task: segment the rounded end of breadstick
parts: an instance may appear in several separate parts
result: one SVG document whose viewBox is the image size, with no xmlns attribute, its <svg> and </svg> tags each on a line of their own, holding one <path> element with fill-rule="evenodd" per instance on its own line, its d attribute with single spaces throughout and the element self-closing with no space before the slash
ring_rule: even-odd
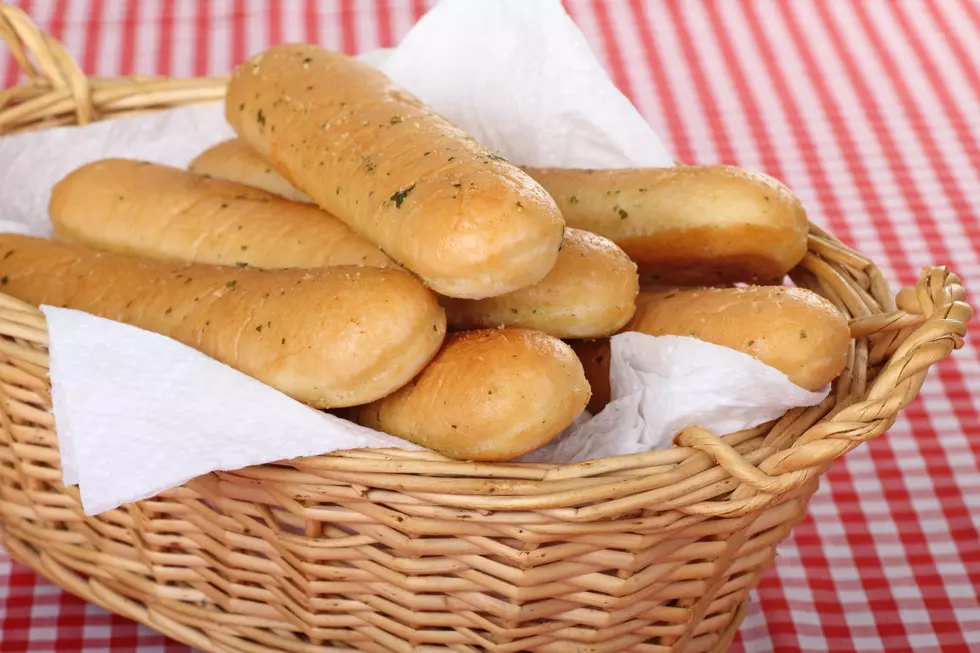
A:
<svg viewBox="0 0 980 653">
<path fill-rule="evenodd" d="M 733 282 L 766 282 L 784 277 L 805 255 L 808 235 L 808 219 L 801 203 L 785 185 L 766 175 L 730 166 L 678 166 L 674 167 L 604 170 L 528 169 L 531 174 L 554 196 L 568 225 L 598 233 L 614 241 L 638 264 L 642 282 L 686 286 L 717 285 Z"/>
<path fill-rule="evenodd" d="M 445 315 L 432 293 L 410 274 L 395 268 L 374 268 L 355 266 L 339 266 L 307 271 L 284 271 L 269 275 L 293 280 L 292 290 L 282 294 L 271 293 L 256 311 L 258 321 L 266 319 L 280 328 L 245 331 L 242 347 L 246 346 L 245 338 L 273 340 L 274 359 L 256 361 L 275 387 L 317 408 L 341 408 L 365 404 L 390 394 L 409 383 L 437 354 L 446 336 Z"/>
<path fill-rule="evenodd" d="M 495 170 L 480 170 L 442 180 L 435 178 L 419 184 L 417 202 L 405 202 L 406 225 L 413 225 L 415 248 L 406 252 L 407 258 L 418 262 L 413 269 L 435 292 L 450 297 L 473 299 L 495 297 L 527 288 L 543 280 L 556 264 L 564 236 L 564 222 L 554 200 L 519 170 L 508 171 L 501 166 Z"/>
<path fill-rule="evenodd" d="M 478 143 L 395 84 L 381 72 L 347 56 L 311 45 L 279 45 L 237 67 L 226 95 L 226 117 L 238 135 L 294 185 L 365 238 L 379 246 L 401 266 L 416 273 L 432 290 L 447 296 L 478 299 L 512 292 L 541 281 L 555 263 L 565 222 L 554 200 L 524 172 Z"/>
<path fill-rule="evenodd" d="M 846 367 L 850 348 L 853 342 L 847 318 L 827 299 L 808 289 L 776 287 L 773 291 L 777 301 L 782 307 L 783 322 L 779 326 L 779 340 L 775 337 L 768 342 L 759 343 L 758 347 L 770 346 L 769 356 L 782 355 L 781 365 L 794 383 L 810 391 L 818 391 L 839 377 Z"/>
<path fill-rule="evenodd" d="M 649 237 L 625 236 L 620 244 L 638 263 L 642 280 L 682 285 L 716 285 L 730 281 L 767 282 L 781 279 L 801 261 L 807 250 L 808 219 L 803 205 L 787 186 L 767 175 L 730 166 L 680 167 L 658 193 L 659 209 L 668 215 L 657 232 Z M 671 221 L 669 216 L 679 216 L 679 220 Z"/>
<path fill-rule="evenodd" d="M 530 328 L 564 339 L 597 338 L 615 333 L 632 317 L 639 288 L 636 264 L 610 240 L 582 230 L 566 228 L 564 241 L 555 265 L 542 281 L 530 287 L 498 297 L 474 301 L 445 298 L 441 300 L 446 309 L 450 326 L 456 329 L 504 326 Z"/>
<path fill-rule="evenodd" d="M 706 289 L 639 294 L 636 314 L 623 331 L 636 331 L 656 336 L 663 335 L 689 336 L 744 352 L 785 373 L 794 384 L 811 391 L 817 391 L 838 377 L 845 368 L 852 341 L 847 319 L 832 303 L 810 290 L 783 286 L 755 286 L 743 288 Z"/>
<path fill-rule="evenodd" d="M 407 439 L 456 459 L 487 461 L 510 460 L 543 446 L 571 424 L 585 408 L 590 396 L 590 389 L 580 362 L 570 347 L 561 341 L 536 331 L 521 329 L 489 329 L 449 335 L 440 353 L 410 385 L 378 402 L 359 408 L 357 417 L 361 424 Z"/>
</svg>

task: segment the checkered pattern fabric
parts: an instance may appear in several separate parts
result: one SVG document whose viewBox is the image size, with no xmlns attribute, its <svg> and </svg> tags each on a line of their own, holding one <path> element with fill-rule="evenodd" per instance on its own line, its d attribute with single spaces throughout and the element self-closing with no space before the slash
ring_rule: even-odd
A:
<svg viewBox="0 0 980 653">
<path fill-rule="evenodd" d="M 679 159 L 694 163 L 730 163 L 767 172 L 787 182 L 804 201 L 812 218 L 877 261 L 894 288 L 914 282 L 920 266 L 947 263 L 975 291 L 980 283 L 980 0 L 566 0 L 566 5 L 618 86 L 629 95 Z M 966 347 L 932 372 L 921 393 L 888 434 L 854 451 L 828 471 L 806 519 L 779 549 L 778 562 L 755 593 L 734 652 L 980 651 L 980 398 L 980 361 L 975 328 Z M 66 47 L 88 73 L 107 75 L 142 73 L 184 76 L 225 73 L 250 54 L 282 41 L 307 40 L 351 52 L 393 45 L 431 4 L 420 0 L 23 0 L 17 4 Z M 173 652 L 189 650 L 140 626 L 83 603 L 8 560 L 0 550 L 0 651 Z M 12 59 L 0 48 L 0 82 L 8 87 L 19 79 Z"/>
</svg>

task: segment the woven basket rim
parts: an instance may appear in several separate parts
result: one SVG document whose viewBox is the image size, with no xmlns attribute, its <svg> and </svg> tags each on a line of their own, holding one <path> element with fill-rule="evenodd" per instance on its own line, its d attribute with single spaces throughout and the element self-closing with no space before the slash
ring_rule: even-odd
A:
<svg viewBox="0 0 980 653">
<path fill-rule="evenodd" d="M 791 276 L 797 284 L 820 292 L 848 314 L 854 340 L 848 365 L 828 400 L 817 406 L 791 410 L 780 420 L 751 430 L 719 437 L 695 425 L 676 435 L 674 448 L 576 463 L 475 463 L 449 459 L 433 452 L 386 449 L 344 451 L 216 474 L 217 478 L 276 480 L 296 469 L 309 481 L 320 471 L 347 476 L 352 486 L 365 474 L 372 474 L 373 485 L 386 485 L 381 476 L 389 475 L 391 489 L 410 490 L 448 505 L 477 510 L 568 510 L 567 521 L 584 521 L 627 512 L 654 498 L 686 515 L 743 515 L 769 504 L 777 495 L 795 490 L 822 473 L 834 459 L 887 430 L 897 415 L 916 395 L 930 366 L 961 346 L 971 314 L 960 279 L 943 267 L 923 268 L 916 287 L 902 290 L 899 307 L 874 262 L 843 244 L 822 228 L 811 224 L 808 254 Z M 21 9 L 0 4 L 0 34 L 29 80 L 0 93 L 0 134 L 110 119 L 223 98 L 227 76 L 185 79 L 139 76 L 116 78 L 86 77 L 61 44 L 42 32 Z M 15 340 L 0 343 L 0 352 L 46 369 L 47 338 L 42 314 L 35 308 L 0 294 L 0 333 Z M 698 501 L 698 492 L 726 480 L 735 490 L 724 501 Z"/>
</svg>

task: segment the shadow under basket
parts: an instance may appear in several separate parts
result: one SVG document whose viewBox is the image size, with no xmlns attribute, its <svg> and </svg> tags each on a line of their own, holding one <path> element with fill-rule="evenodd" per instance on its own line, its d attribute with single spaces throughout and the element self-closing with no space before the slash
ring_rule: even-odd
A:
<svg viewBox="0 0 980 653">
<path fill-rule="evenodd" d="M 718 437 L 696 427 L 685 430 L 672 449 L 570 465 L 465 463 L 426 452 L 391 450 L 351 451 L 207 475 L 155 497 L 88 518 L 82 512 L 76 488 L 62 486 L 48 372 L 47 334 L 43 317 L 35 308 L 0 294 L 0 519 L 3 545 L 13 557 L 78 596 L 204 651 L 317 653 L 352 649 L 373 652 L 445 650 L 475 652 L 719 652 L 727 649 L 747 609 L 749 592 L 772 562 L 776 547 L 802 518 L 820 476 L 836 458 L 886 431 L 918 391 L 930 367 L 962 345 L 971 311 L 958 278 L 941 267 L 923 269 L 918 285 L 893 296 L 874 263 L 814 226 L 805 259 L 790 277 L 828 298 L 850 318 L 853 340 L 847 367 L 826 401 L 750 431 Z M 0 4 L 0 33 L 28 77 L 26 83 L 0 92 L 0 134 L 95 121 L 223 97 L 226 79 L 86 78 L 60 45 L 42 32 L 20 10 Z"/>
</svg>

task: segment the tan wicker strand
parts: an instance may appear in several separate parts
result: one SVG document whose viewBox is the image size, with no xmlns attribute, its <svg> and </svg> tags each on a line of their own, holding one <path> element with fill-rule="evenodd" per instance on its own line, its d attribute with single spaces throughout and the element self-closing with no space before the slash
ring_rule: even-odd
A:
<svg viewBox="0 0 980 653">
<path fill-rule="evenodd" d="M 771 563 L 777 546 L 800 520 L 824 470 L 854 447 L 885 432 L 917 393 L 931 367 L 962 345 L 971 313 L 960 280 L 943 267 L 923 269 L 916 287 L 903 289 L 896 298 L 874 263 L 814 224 L 806 258 L 791 276 L 795 283 L 821 293 L 848 315 L 854 341 L 846 368 L 826 401 L 743 433 L 715 434 L 695 426 L 678 433 L 671 449 L 565 465 L 472 463 L 450 460 L 429 451 L 353 450 L 202 476 L 153 498 L 90 517 L 81 511 L 77 487 L 63 487 L 51 403 L 45 320 L 36 308 L 0 293 L 0 523 L 4 546 L 12 556 L 82 598 L 208 652 L 457 651 L 499 653 L 576 650 L 657 653 L 720 652 L 728 648 L 747 609 L 748 593 Z M 28 79 L 24 84 L 0 91 L 0 135 L 121 117 L 222 98 L 226 79 L 87 78 L 63 48 L 17 9 L 0 3 L 0 34 Z"/>
<path fill-rule="evenodd" d="M 227 76 L 196 79 L 135 76 L 116 78 L 87 77 L 65 50 L 62 45 L 40 30 L 23 11 L 10 5 L 0 4 L 0 34 L 29 80 L 27 84 L 0 92 L 0 135 L 30 130 L 40 125 L 87 124 L 93 120 L 113 118 L 131 114 L 135 109 L 142 112 L 223 98 Z"/>
</svg>

